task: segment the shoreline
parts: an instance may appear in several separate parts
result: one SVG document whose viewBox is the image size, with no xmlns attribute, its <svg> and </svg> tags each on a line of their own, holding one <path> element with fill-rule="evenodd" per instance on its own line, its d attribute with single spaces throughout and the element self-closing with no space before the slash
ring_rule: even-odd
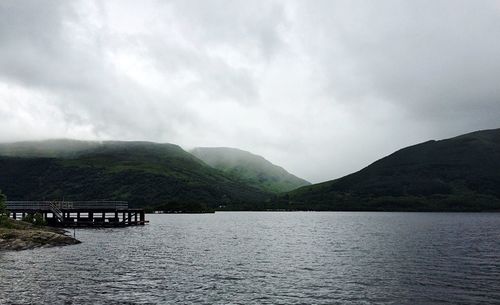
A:
<svg viewBox="0 0 500 305">
<path fill-rule="evenodd" d="M 46 248 L 64 246 L 73 245 L 81 243 L 80 241 L 68 235 L 66 230 L 62 229 L 49 227 L 37 227 L 25 222 L 12 220 L 8 219 L 6 226 L 0 227 L 0 252 L 5 251 L 17 251 L 41 248 Z"/>
</svg>

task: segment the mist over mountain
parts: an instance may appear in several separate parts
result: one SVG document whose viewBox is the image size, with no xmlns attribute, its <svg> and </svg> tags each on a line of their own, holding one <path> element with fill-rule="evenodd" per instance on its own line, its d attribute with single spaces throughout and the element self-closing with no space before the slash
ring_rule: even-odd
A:
<svg viewBox="0 0 500 305">
<path fill-rule="evenodd" d="M 272 163 L 261 156 L 253 154 L 249 152 L 234 148 L 220 147 L 199 147 L 189 151 L 194 155 L 212 167 L 224 172 L 247 184 L 268 192 L 278 193 L 292 190 L 302 186 L 309 185 L 310 183 L 289 173 L 283 168 Z"/>
<path fill-rule="evenodd" d="M 10 143 L 0 143 L 0 156 L 23 157 L 69 157 L 79 155 L 89 151 L 94 150 L 100 147 L 104 147 L 102 143 L 97 141 L 85 141 L 69 139 L 48 139 L 50 140 L 36 141 L 26 141 Z"/>
<path fill-rule="evenodd" d="M 441 141 L 430 141 L 405 148 L 375 162 L 362 170 L 339 179 L 300 188 L 281 196 L 282 206 L 294 209 L 337 210 L 374 210 L 465 211 L 500 210 L 500 129 L 478 131 Z"/>
<path fill-rule="evenodd" d="M 234 148 L 197 148 L 188 153 L 177 145 L 146 142 L 54 140 L 0 144 L 0 189 L 12 200 L 58 199 L 78 200 L 104 199 L 129 201 L 132 206 L 162 206 L 163 210 L 182 211 L 200 211 L 212 209 L 258 210 L 267 209 L 312 210 L 379 210 L 402 211 L 479 211 L 500 209 L 500 128 L 474 132 L 445 140 L 429 141 L 402 149 L 373 163 L 362 170 L 338 179 L 312 185 L 257 155 Z"/>
<path fill-rule="evenodd" d="M 133 206 L 161 206 L 165 209 L 185 211 L 211 209 L 221 205 L 262 201 L 268 197 L 267 193 L 243 183 L 207 165 L 178 146 L 171 144 L 160 144 L 148 142 L 123 142 L 117 141 L 95 142 L 85 142 L 70 140 L 52 140 L 48 141 L 0 144 L 0 189 L 12 200 L 90 200 L 95 199 L 126 200 Z"/>
</svg>

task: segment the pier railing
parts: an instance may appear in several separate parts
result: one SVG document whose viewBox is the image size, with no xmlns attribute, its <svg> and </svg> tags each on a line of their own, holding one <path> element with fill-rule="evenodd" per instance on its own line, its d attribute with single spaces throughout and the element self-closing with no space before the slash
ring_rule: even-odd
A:
<svg viewBox="0 0 500 305">
<path fill-rule="evenodd" d="M 62 210 L 93 209 L 105 209 L 124 210 L 128 209 L 128 202 L 124 201 L 6 201 L 6 206 L 7 210 L 15 211 L 16 210 L 50 210 L 54 209 L 54 207 Z"/>
</svg>

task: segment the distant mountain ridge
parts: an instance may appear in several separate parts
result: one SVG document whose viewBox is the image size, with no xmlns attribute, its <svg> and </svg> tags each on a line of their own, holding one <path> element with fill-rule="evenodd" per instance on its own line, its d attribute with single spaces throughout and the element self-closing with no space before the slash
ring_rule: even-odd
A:
<svg viewBox="0 0 500 305">
<path fill-rule="evenodd" d="M 300 188 L 283 195 L 275 206 L 294 209 L 335 210 L 367 210 L 466 211 L 500 210 L 500 129 L 493 129 L 474 132 L 445 140 L 429 141 L 402 149 L 376 162 L 357 172 L 338 179 Z"/>
<path fill-rule="evenodd" d="M 500 211 L 500 129 L 479 131 L 439 141 L 429 141 L 401 149 L 350 175 L 334 180 L 312 185 L 307 185 L 279 194 L 279 187 L 295 188 L 290 182 L 299 184 L 307 182 L 290 174 L 261 157 L 241 150 L 224 148 L 200 148 L 190 154 L 175 144 L 162 144 L 147 142 L 124 142 L 116 141 L 102 142 L 62 140 L 0 144 L 0 189 L 12 200 L 35 199 L 58 199 L 77 200 L 100 199 L 128 200 L 133 206 L 160 206 L 167 211 L 200 211 L 220 209 L 225 210 L 265 210 L 269 209 L 302 210 L 407 211 Z"/>
<path fill-rule="evenodd" d="M 192 211 L 217 208 L 222 205 L 264 201 L 269 195 L 265 192 L 247 185 L 211 167 L 174 144 L 162 144 L 147 142 L 131 142 L 111 141 L 99 142 L 67 140 L 50 140 L 44 141 L 0 144 L 0 189 L 12 200 L 54 199 L 81 200 L 99 199 L 128 200 L 132 206 L 163 206 L 165 210 L 187 210 Z"/>
<path fill-rule="evenodd" d="M 285 192 L 310 184 L 308 181 L 297 177 L 291 174 L 281 167 L 273 164 L 263 157 L 240 149 L 223 147 L 199 147 L 189 151 L 195 156 L 203 161 L 210 166 L 223 172 L 247 184 L 260 189 L 264 191 L 276 193 Z"/>
</svg>

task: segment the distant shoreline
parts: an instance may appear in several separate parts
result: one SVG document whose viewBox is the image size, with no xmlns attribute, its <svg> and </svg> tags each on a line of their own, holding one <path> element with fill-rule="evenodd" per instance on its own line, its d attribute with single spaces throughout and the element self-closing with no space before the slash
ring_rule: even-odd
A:
<svg viewBox="0 0 500 305">
<path fill-rule="evenodd" d="M 154 213 L 150 212 L 145 214 L 150 215 L 154 215 L 177 214 L 212 214 L 224 212 L 314 212 L 318 213 L 325 212 L 350 212 L 348 213 L 357 212 L 370 212 L 377 213 L 375 212 L 388 213 L 500 213 L 500 210 L 487 210 L 481 211 L 465 210 L 461 211 L 445 210 L 438 210 L 434 211 L 430 210 L 429 211 L 393 210 L 285 210 L 277 209 L 275 210 L 216 210 L 212 212 L 172 212 Z"/>
</svg>

